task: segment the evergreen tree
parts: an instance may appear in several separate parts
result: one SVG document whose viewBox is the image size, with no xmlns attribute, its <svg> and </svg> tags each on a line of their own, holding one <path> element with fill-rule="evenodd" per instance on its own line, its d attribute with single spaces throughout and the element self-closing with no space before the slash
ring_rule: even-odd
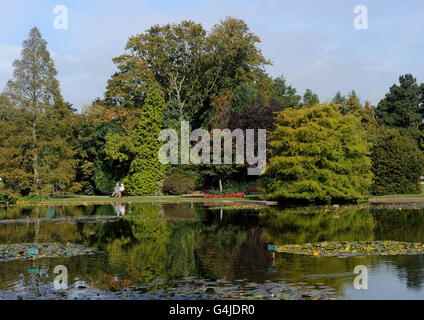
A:
<svg viewBox="0 0 424 320">
<path fill-rule="evenodd" d="M 377 122 L 375 118 L 375 112 L 374 107 L 372 107 L 369 101 L 366 101 L 364 106 L 362 106 L 357 95 L 355 91 L 351 91 L 348 95 L 344 102 L 340 106 L 340 112 L 344 115 L 353 115 L 361 120 L 361 125 L 363 129 L 367 130 L 369 135 L 371 135 L 373 130 L 377 128 Z"/>
<path fill-rule="evenodd" d="M 344 104 L 346 101 L 346 97 L 342 95 L 340 91 L 337 91 L 336 95 L 333 98 L 331 102 L 335 104 Z"/>
<path fill-rule="evenodd" d="M 376 116 L 378 123 L 386 126 L 390 128 L 398 128 L 402 134 L 406 134 L 414 140 L 421 146 L 421 138 L 422 140 L 420 129 L 424 114 L 423 96 L 424 88 L 424 84 L 418 85 L 416 79 L 410 74 L 406 74 L 399 77 L 399 85 L 394 84 L 389 91 L 376 107 Z"/>
<path fill-rule="evenodd" d="M 159 162 L 158 155 L 161 144 L 158 137 L 162 127 L 163 117 L 163 112 L 165 105 L 163 92 L 157 88 L 149 89 L 138 123 L 131 134 L 132 143 L 136 151 L 135 159 L 131 162 L 128 177 L 124 180 L 130 194 L 135 195 L 150 195 L 157 194 L 160 190 L 160 183 L 164 177 L 165 167 Z"/>
<path fill-rule="evenodd" d="M 58 82 L 56 78 L 57 72 L 46 48 L 47 44 L 42 38 L 38 29 L 34 27 L 30 31 L 28 39 L 24 41 L 20 59 L 15 60 L 13 64 L 14 70 L 12 80 L 8 81 L 5 92 L 8 100 L 16 109 L 14 117 L 16 125 L 15 129 L 19 130 L 22 143 L 16 144 L 12 132 L 8 134 L 9 138 L 2 142 L 3 150 L 1 157 L 7 159 L 0 168 L 0 172 L 5 172 L 6 183 L 13 188 L 17 188 L 22 193 L 33 192 L 38 194 L 51 192 L 53 184 L 58 183 L 64 190 L 71 187 L 78 188 L 73 182 L 75 174 L 75 163 L 73 159 L 74 153 L 69 146 L 67 128 L 73 115 L 73 110 L 70 105 L 64 102 L 61 95 Z M 24 156 L 27 164 L 21 168 L 22 173 L 13 177 L 9 168 L 15 165 L 16 160 Z M 9 154 L 7 146 L 14 149 L 15 153 Z M 32 181 L 27 181 L 30 174 Z"/>
<path fill-rule="evenodd" d="M 319 99 L 317 94 L 313 92 L 309 89 L 306 89 L 304 94 L 303 97 L 303 101 L 302 106 L 303 106 L 307 107 L 312 106 L 319 104 Z"/>
<path fill-rule="evenodd" d="M 358 116 L 360 115 L 362 110 L 362 106 L 357 95 L 355 91 L 353 89 L 348 95 L 346 100 L 346 97 L 344 103 L 342 103 L 340 110 L 343 115 L 350 114 L 352 114 Z"/>
<path fill-rule="evenodd" d="M 424 157 L 422 151 L 417 147 L 416 143 L 407 136 L 401 135 L 397 129 L 390 129 L 382 127 L 378 131 L 376 142 L 372 149 L 372 157 L 373 165 L 372 170 L 375 176 L 373 184 L 371 188 L 372 193 L 377 195 L 392 194 L 421 193 L 420 177 L 423 173 L 424 165 Z"/>
<path fill-rule="evenodd" d="M 281 102 L 284 108 L 287 107 L 292 107 L 297 106 L 299 105 L 301 100 L 301 96 L 297 94 L 297 90 L 293 87 L 291 85 L 287 85 L 286 83 L 286 79 L 282 76 L 276 78 L 273 82 L 275 93 L 276 98 Z"/>
<path fill-rule="evenodd" d="M 371 161 L 369 157 L 369 144 L 365 138 L 365 131 L 360 128 L 360 119 L 352 115 L 343 116 L 339 111 L 339 105 L 329 104 L 331 105 L 318 105 L 308 108 L 297 109 L 289 108 L 279 113 L 276 120 L 276 129 L 271 135 L 271 158 L 266 170 L 266 177 L 264 181 L 265 191 L 268 198 L 280 201 L 309 202 L 354 201 L 367 195 L 372 178 L 371 169 Z"/>
</svg>

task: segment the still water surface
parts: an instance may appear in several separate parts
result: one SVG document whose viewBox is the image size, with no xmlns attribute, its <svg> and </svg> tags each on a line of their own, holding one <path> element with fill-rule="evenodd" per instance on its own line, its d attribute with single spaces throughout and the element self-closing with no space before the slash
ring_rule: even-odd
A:
<svg viewBox="0 0 424 320">
<path fill-rule="evenodd" d="M 125 204 L 64 207 L 0 208 L 0 244 L 33 243 L 65 243 L 82 245 L 97 249 L 97 254 L 66 257 L 61 256 L 7 261 L 0 261 L 0 299 L 145 299 L 248 298 L 305 298 L 309 297 L 347 299 L 424 299 L 424 256 L 360 256 L 344 258 L 302 256 L 268 251 L 268 244 L 300 243 L 325 241 L 388 240 L 424 242 L 424 210 L 414 209 L 400 211 L 396 210 L 361 208 L 328 211 L 323 208 L 295 209 L 266 208 L 254 210 L 223 210 L 211 208 L 206 204 L 134 204 Z M 64 293 L 53 289 L 53 281 L 57 275 L 52 271 L 56 265 L 64 265 L 68 270 L 68 290 Z M 352 284 L 356 275 L 352 272 L 357 264 L 368 268 L 368 290 L 356 290 Z M 324 292 L 324 296 L 315 295 L 317 291 Z M 286 290 L 289 285 L 294 290 Z"/>
</svg>

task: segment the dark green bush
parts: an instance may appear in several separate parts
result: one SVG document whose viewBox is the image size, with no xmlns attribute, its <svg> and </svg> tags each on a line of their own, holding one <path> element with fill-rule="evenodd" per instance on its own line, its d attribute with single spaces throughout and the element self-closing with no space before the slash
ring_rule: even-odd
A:
<svg viewBox="0 0 424 320">
<path fill-rule="evenodd" d="M 117 181 L 114 181 L 110 174 L 109 174 L 105 172 L 99 168 L 97 168 L 95 173 L 95 177 L 94 179 L 95 183 L 95 187 L 98 193 L 103 194 L 110 194 L 113 190 L 114 186 L 116 185 Z"/>
<path fill-rule="evenodd" d="M 195 182 L 193 178 L 189 177 L 186 176 L 180 173 L 173 173 L 165 178 L 163 185 L 163 193 L 173 195 L 179 195 L 189 193 L 191 193 L 194 189 Z"/>
<path fill-rule="evenodd" d="M 421 193 L 421 188 L 419 182 L 419 178 L 423 172 L 424 158 L 422 151 L 417 146 L 415 142 L 409 137 L 400 134 L 398 130 L 394 129 L 385 129 L 383 128 L 378 131 L 376 144 L 372 147 L 372 161 L 373 163 L 372 170 L 374 174 L 374 180 L 371 188 L 371 192 L 376 195 L 414 193 Z"/>
</svg>

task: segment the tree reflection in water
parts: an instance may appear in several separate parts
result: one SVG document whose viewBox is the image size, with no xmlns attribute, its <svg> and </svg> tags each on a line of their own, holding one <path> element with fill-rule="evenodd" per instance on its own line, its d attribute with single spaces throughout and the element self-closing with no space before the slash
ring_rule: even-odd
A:
<svg viewBox="0 0 424 320">
<path fill-rule="evenodd" d="M 242 279 L 259 282 L 280 279 L 295 283 L 301 282 L 314 286 L 330 286 L 342 292 L 344 287 L 353 281 L 355 265 L 364 264 L 371 270 L 381 270 L 383 265 L 392 267 L 398 277 L 407 287 L 423 291 L 424 272 L 424 256 L 411 256 L 381 257 L 375 256 L 343 258 L 321 258 L 279 254 L 274 255 L 268 251 L 267 244 L 299 243 L 325 241 L 374 240 L 393 240 L 415 242 L 424 242 L 424 212 L 420 210 L 404 210 L 400 213 L 395 210 L 356 208 L 336 211 L 326 208 L 290 209 L 268 208 L 256 210 L 219 210 L 209 209 L 197 204 L 149 204 L 122 204 L 122 210 L 108 206 L 37 208 L 11 208 L 7 211 L 0 207 L 1 219 L 22 219 L 27 217 L 37 219 L 27 223 L 1 223 L 0 228 L 0 243 L 43 242 L 68 242 L 94 246 L 104 252 L 94 257 L 77 257 L 62 259 L 77 278 L 83 278 L 101 290 L 118 290 L 129 286 L 154 284 L 148 290 L 155 290 L 172 284 L 173 280 L 191 277 L 213 281 L 220 279 L 231 281 Z M 4 286 L 18 283 L 22 277 L 27 278 L 28 261 L 4 262 L 0 272 L 0 279 Z M 62 217 L 87 217 L 99 217 L 98 221 L 79 220 L 63 222 L 56 220 Z M 54 258 L 36 262 L 51 271 L 57 263 Z M 116 216 L 111 220 L 101 220 L 101 217 Z"/>
</svg>

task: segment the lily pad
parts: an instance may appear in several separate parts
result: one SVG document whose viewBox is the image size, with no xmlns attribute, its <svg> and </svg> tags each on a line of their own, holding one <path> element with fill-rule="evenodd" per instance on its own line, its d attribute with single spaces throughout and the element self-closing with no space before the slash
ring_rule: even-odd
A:
<svg viewBox="0 0 424 320">
<path fill-rule="evenodd" d="M 424 254 L 424 243 L 416 243 L 393 241 L 344 241 L 328 242 L 324 242 L 297 244 L 290 244 L 277 246 L 277 252 L 307 255 L 318 257 L 322 256 L 329 257 L 333 256 L 338 257 L 342 257 L 360 255 L 413 255 Z"/>
<path fill-rule="evenodd" d="M 0 262 L 6 261 L 17 260 L 34 259 L 48 257 L 48 258 L 67 257 L 94 254 L 98 252 L 91 248 L 84 246 L 75 244 L 49 243 L 22 243 L 20 244 L 0 244 Z"/>
</svg>

